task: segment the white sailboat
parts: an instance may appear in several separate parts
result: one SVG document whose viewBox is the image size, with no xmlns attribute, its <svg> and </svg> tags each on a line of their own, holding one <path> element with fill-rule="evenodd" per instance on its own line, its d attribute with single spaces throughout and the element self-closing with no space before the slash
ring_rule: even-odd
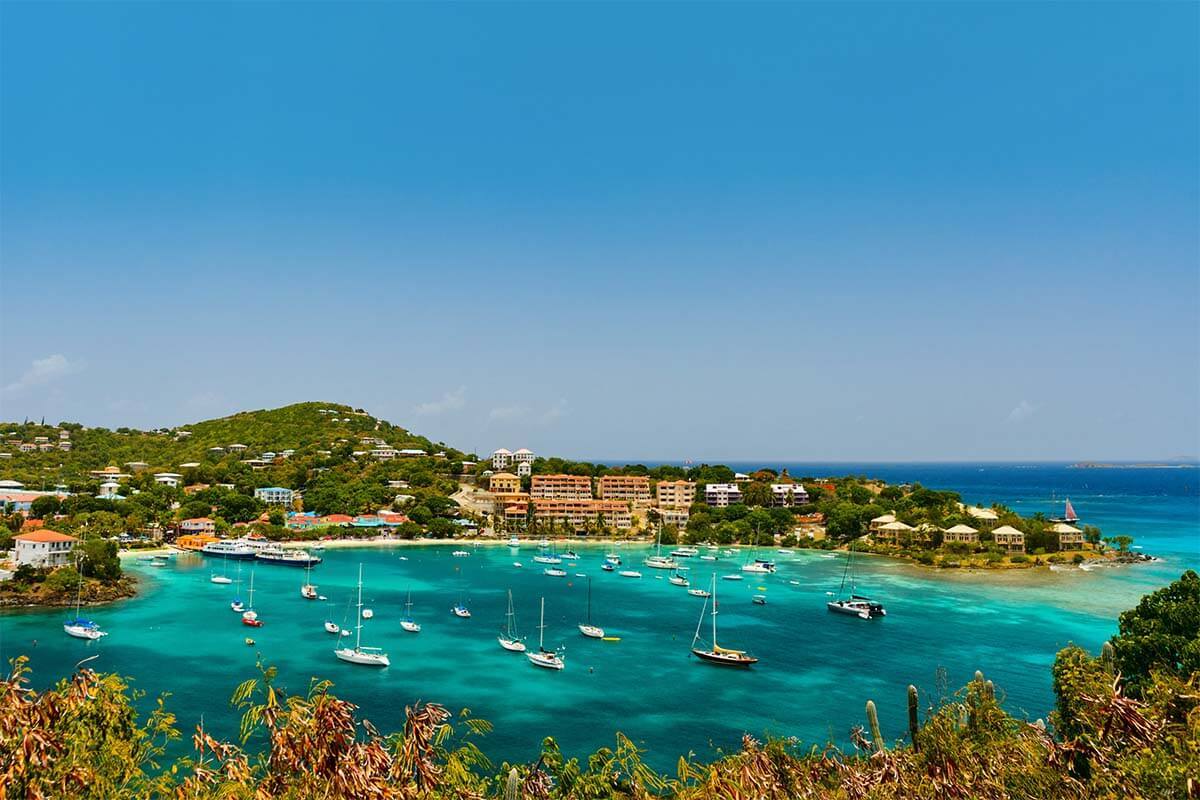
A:
<svg viewBox="0 0 1200 800">
<path fill-rule="evenodd" d="M 377 647 L 365 647 L 361 645 L 361 633 L 363 625 L 362 604 L 362 566 L 360 563 L 358 585 L 355 636 L 355 644 L 353 648 L 348 647 L 336 649 L 334 653 L 338 659 L 354 664 L 386 667 L 390 665 L 390 661 L 386 653 Z"/>
<path fill-rule="evenodd" d="M 591 579 L 588 577 L 587 614 L 587 619 L 586 623 L 580 623 L 578 627 L 582 635 L 589 638 L 604 639 L 605 633 L 603 629 L 592 624 L 591 615 Z"/>
<path fill-rule="evenodd" d="M 541 600 L 541 612 L 539 628 L 539 647 L 537 652 L 526 652 L 527 657 L 533 665 L 548 669 L 561 670 L 565 667 L 565 663 L 560 652 L 548 650 L 544 647 L 544 606 L 544 596 Z"/>
<path fill-rule="evenodd" d="M 254 593 L 254 571 L 252 570 L 250 582 L 248 606 L 242 615 L 242 624 L 253 627 L 260 627 L 264 624 L 258 617 L 257 613 L 254 609 L 253 599 Z"/>
<path fill-rule="evenodd" d="M 678 565 L 675 559 L 669 556 L 663 556 L 661 552 L 661 527 L 658 533 L 656 549 L 656 554 L 648 557 L 643 562 L 645 566 L 657 569 L 675 569 Z"/>
<path fill-rule="evenodd" d="M 305 582 L 300 588 L 300 595 L 306 599 L 318 599 L 317 586 L 311 583 L 311 563 L 307 563 L 305 568 L 306 572 Z"/>
<path fill-rule="evenodd" d="M 456 616 L 462 618 L 471 618 L 471 612 L 460 595 L 459 602 L 452 607 L 452 613 Z"/>
<path fill-rule="evenodd" d="M 496 639 L 503 649 L 514 652 L 526 652 L 526 647 L 523 638 L 518 636 L 516 630 L 512 593 L 510 588 L 508 592 L 508 606 L 506 614 L 506 625 Z"/>
<path fill-rule="evenodd" d="M 238 567 L 235 594 L 235 598 L 230 604 L 231 610 L 237 613 L 243 612 L 245 607 L 240 597 L 241 581 L 241 563 L 239 560 Z"/>
<path fill-rule="evenodd" d="M 97 640 L 107 635 L 107 632 L 101 630 L 98 624 L 80 616 L 81 598 L 84 577 L 80 574 L 74 617 L 65 621 L 63 626 L 64 632 L 73 637 L 89 640 Z"/>
<path fill-rule="evenodd" d="M 409 590 L 405 607 L 405 615 L 401 620 L 400 624 L 403 630 L 412 633 L 419 633 L 421 630 L 421 625 L 413 620 L 411 612 L 412 607 L 411 594 L 411 590 Z"/>
<path fill-rule="evenodd" d="M 709 603 L 708 599 L 705 600 L 705 606 L 702 610 L 691 648 L 691 653 L 707 662 L 726 666 L 747 667 L 758 662 L 757 658 L 748 654 L 744 651 L 724 648 L 719 645 L 717 639 L 717 621 L 718 607 L 716 593 L 716 579 L 714 574 L 711 585 L 712 615 L 712 636 L 711 647 L 703 647 L 700 636 L 704 617 L 704 613 Z"/>
<path fill-rule="evenodd" d="M 220 584 L 224 585 L 231 584 L 232 580 L 225 574 L 227 562 L 227 558 L 222 558 L 222 573 L 219 575 L 210 572 L 210 582 L 216 584 Z"/>
</svg>

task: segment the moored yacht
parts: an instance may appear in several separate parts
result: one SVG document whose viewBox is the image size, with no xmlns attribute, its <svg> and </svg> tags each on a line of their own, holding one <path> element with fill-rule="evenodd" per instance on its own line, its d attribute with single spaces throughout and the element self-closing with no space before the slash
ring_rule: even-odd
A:
<svg viewBox="0 0 1200 800">
<path fill-rule="evenodd" d="M 247 560 L 255 558 L 257 549 L 241 539 L 229 539 L 205 543 L 199 552 L 206 555 L 238 560 Z"/>
<path fill-rule="evenodd" d="M 355 644 L 353 648 L 347 647 L 338 649 L 333 652 L 337 658 L 346 662 L 361 665 L 386 667 L 390 665 L 390 661 L 387 655 L 381 648 L 361 646 L 361 633 L 363 625 L 362 592 L 362 567 L 360 563 L 358 586 L 358 592 L 355 637 Z"/>
<path fill-rule="evenodd" d="M 260 548 L 254 557 L 260 561 L 273 564 L 306 568 L 320 564 L 323 559 L 319 556 L 313 555 L 303 550 L 286 548 L 276 545 Z"/>
<path fill-rule="evenodd" d="M 547 669 L 562 670 L 565 666 L 561 652 L 548 650 L 544 646 L 544 604 L 544 596 L 541 600 L 541 612 L 539 628 L 539 649 L 535 652 L 526 652 L 527 657 L 533 665 Z"/>
</svg>

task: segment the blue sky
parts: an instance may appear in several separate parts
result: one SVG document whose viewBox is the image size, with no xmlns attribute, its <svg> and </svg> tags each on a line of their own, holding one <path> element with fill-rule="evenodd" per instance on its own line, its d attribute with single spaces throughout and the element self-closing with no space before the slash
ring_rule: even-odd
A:
<svg viewBox="0 0 1200 800">
<path fill-rule="evenodd" d="M 461 447 L 488 451 L 502 445 L 588 458 L 877 460 L 1143 458 L 1196 455 L 1200 438 L 1200 103 L 1199 6 L 1185 3 L 547 5 L 1 3 L 0 28 L 0 418 L 72 419 L 95 425 L 167 425 L 314 398 L 346 402 Z"/>
</svg>

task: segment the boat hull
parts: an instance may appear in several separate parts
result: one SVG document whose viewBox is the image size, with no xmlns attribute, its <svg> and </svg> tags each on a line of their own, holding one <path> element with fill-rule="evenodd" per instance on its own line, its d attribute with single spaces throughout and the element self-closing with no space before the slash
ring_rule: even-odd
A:
<svg viewBox="0 0 1200 800">
<path fill-rule="evenodd" d="M 70 625 L 63 625 L 65 633 L 73 637 L 92 641 L 97 640 L 108 634 L 93 627 Z"/>
<path fill-rule="evenodd" d="M 603 639 L 605 635 L 604 630 L 598 627 L 585 624 L 580 624 L 578 627 L 580 632 L 584 637 L 598 639 Z"/>
<path fill-rule="evenodd" d="M 832 612 L 867 619 L 880 618 L 886 615 L 886 611 L 881 608 L 873 608 L 869 606 L 836 601 L 829 601 L 827 604 L 827 609 Z"/>
<path fill-rule="evenodd" d="M 757 663 L 758 658 L 744 654 L 722 653 L 693 648 L 692 653 L 707 663 L 724 666 L 745 668 Z"/>
<path fill-rule="evenodd" d="M 402 629 L 411 633 L 419 633 L 421 629 L 420 624 L 407 620 L 402 620 L 400 624 Z"/>
<path fill-rule="evenodd" d="M 335 656 L 342 661 L 358 665 L 381 667 L 386 667 L 390 666 L 390 661 L 387 655 L 382 653 L 370 653 L 358 651 L 351 648 L 346 648 L 333 651 Z"/>
<path fill-rule="evenodd" d="M 547 654 L 532 652 L 525 653 L 531 664 L 545 669 L 556 670 L 561 670 L 565 668 L 565 663 L 555 654 Z"/>
<path fill-rule="evenodd" d="M 527 648 L 524 642 L 517 640 L 510 640 L 501 636 L 496 638 L 501 647 L 506 650 L 512 652 L 525 652 Z"/>
</svg>

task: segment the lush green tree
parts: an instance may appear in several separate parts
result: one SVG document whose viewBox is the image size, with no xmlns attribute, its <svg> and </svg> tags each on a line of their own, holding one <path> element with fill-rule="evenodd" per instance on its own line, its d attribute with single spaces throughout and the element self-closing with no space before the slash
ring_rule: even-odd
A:
<svg viewBox="0 0 1200 800">
<path fill-rule="evenodd" d="M 179 515 L 181 519 L 190 519 L 204 517 L 208 516 L 211 512 L 211 507 L 209 503 L 194 500 L 183 504 L 179 510 Z"/>
<path fill-rule="evenodd" d="M 69 591 L 75 591 L 79 584 L 80 580 L 80 573 L 72 566 L 65 566 L 53 571 L 45 580 L 45 584 L 48 588 L 57 593 L 65 593 Z"/>
<path fill-rule="evenodd" d="M 254 519 L 259 515 L 262 505 L 259 501 L 248 495 L 236 492 L 223 492 L 216 502 L 217 514 L 222 518 L 232 523 L 239 522 L 248 522 Z"/>
<path fill-rule="evenodd" d="M 62 506 L 61 500 L 56 495 L 44 495 L 36 498 L 32 501 L 30 508 L 30 513 L 32 517 L 42 519 L 48 519 L 57 514 Z"/>
<path fill-rule="evenodd" d="M 115 581 L 121 577 L 122 571 L 116 542 L 106 539 L 92 538 L 81 541 L 76 547 L 77 553 L 80 557 L 80 570 L 84 576 L 95 578 L 104 582 Z"/>
<path fill-rule="evenodd" d="M 1161 670 L 1185 678 L 1200 671 L 1200 575 L 1189 569 L 1172 584 L 1142 598 L 1137 607 L 1122 613 L 1119 619 L 1119 634 L 1112 640 L 1118 668 L 1134 692 L 1142 690 L 1149 684 L 1152 671 Z"/>
</svg>

